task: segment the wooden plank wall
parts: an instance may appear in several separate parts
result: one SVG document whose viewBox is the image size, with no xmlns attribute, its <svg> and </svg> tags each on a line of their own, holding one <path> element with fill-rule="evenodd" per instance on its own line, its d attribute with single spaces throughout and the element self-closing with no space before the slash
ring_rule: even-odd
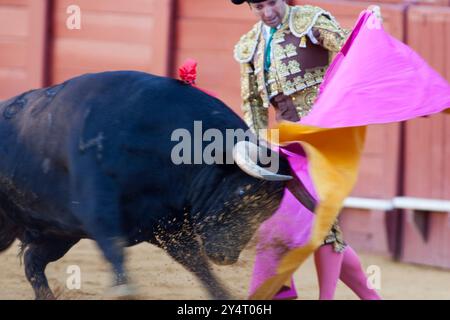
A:
<svg viewBox="0 0 450 320">
<path fill-rule="evenodd" d="M 79 74 L 109 70 L 138 70 L 163 75 L 168 74 L 169 56 L 169 42 L 172 0 L 131 0 L 127 1 L 119 0 L 80 0 L 76 3 L 81 9 L 82 20 L 81 30 L 69 30 L 66 26 L 66 20 L 69 15 L 65 11 L 73 2 L 69 0 L 55 0 L 53 15 L 52 61 L 51 78 L 53 83 L 57 83 Z"/>
<path fill-rule="evenodd" d="M 237 113 L 241 114 L 240 106 L 241 102 L 240 97 L 239 64 L 233 59 L 233 48 L 243 34 L 247 32 L 257 21 L 249 10 L 248 6 L 233 6 L 230 1 L 190 0 L 177 0 L 177 4 L 175 24 L 176 38 L 174 49 L 175 54 L 174 61 L 173 76 L 177 77 L 177 68 L 188 58 L 195 58 L 198 62 L 198 85 L 214 92 L 229 106 Z"/>
<path fill-rule="evenodd" d="M 39 87 L 43 85 L 45 76 L 44 69 L 47 31 L 46 33 L 47 1 L 43 0 L 0 0 L 0 99 L 5 99 L 29 89 Z"/>
<path fill-rule="evenodd" d="M 405 192 L 407 196 L 424 198 L 445 199 L 450 199 L 450 119 L 449 115 L 440 114 L 432 117 L 416 119 L 408 122 L 406 126 L 405 175 Z M 409 212 L 405 217 L 402 261 L 420 263 L 444 267 L 450 267 L 450 213 L 420 212 Z M 410 8 L 407 21 L 408 35 L 407 43 L 426 59 L 430 65 L 450 82 L 450 7 L 418 6 Z M 419 217 L 426 225 L 421 227 L 417 221 Z M 424 231 L 429 236 L 424 238 Z"/>
<path fill-rule="evenodd" d="M 370 0 L 348 0 L 350 1 L 367 2 L 371 4 L 401 4 L 416 5 L 437 6 L 450 6 L 450 0 L 378 0 L 374 1 Z"/>
</svg>

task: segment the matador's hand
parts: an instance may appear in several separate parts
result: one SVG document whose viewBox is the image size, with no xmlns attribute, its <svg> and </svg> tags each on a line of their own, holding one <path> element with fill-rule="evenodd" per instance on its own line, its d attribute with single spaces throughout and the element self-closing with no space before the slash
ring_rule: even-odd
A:
<svg viewBox="0 0 450 320">
<path fill-rule="evenodd" d="M 383 19 L 381 14 L 381 10 L 380 6 L 376 5 L 370 5 L 368 8 L 368 10 L 372 11 L 378 20 L 382 23 L 383 23 Z"/>
</svg>

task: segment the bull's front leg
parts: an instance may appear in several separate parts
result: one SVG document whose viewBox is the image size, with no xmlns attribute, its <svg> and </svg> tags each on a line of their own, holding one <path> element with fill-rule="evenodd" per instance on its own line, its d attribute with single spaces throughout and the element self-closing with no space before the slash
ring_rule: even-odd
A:
<svg viewBox="0 0 450 320">
<path fill-rule="evenodd" d="M 174 237 L 170 236 L 160 244 L 167 252 L 170 256 L 182 265 L 189 271 L 193 273 L 197 277 L 213 299 L 220 300 L 227 300 L 231 299 L 231 296 L 215 275 L 213 274 L 206 256 L 202 251 L 199 242 L 190 234 L 178 234 Z M 160 240 L 161 240 L 167 237 L 161 237 Z"/>
<path fill-rule="evenodd" d="M 56 299 L 48 284 L 47 278 L 45 274 L 46 265 L 51 262 L 56 261 L 64 256 L 74 244 L 78 243 L 78 239 L 72 239 L 68 240 L 62 239 L 49 239 L 36 243 L 27 244 L 26 250 L 24 255 L 25 269 L 25 273 L 28 280 L 32 286 L 35 293 L 35 298 L 38 300 L 51 300 Z"/>
</svg>

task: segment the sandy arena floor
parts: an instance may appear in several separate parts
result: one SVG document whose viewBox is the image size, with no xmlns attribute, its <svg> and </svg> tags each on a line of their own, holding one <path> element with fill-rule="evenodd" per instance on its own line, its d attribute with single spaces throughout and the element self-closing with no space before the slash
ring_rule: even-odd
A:
<svg viewBox="0 0 450 320">
<path fill-rule="evenodd" d="M 138 286 L 142 299 L 208 299 L 207 295 L 195 279 L 179 265 L 171 260 L 163 251 L 149 244 L 142 244 L 127 250 L 128 258 L 127 266 L 134 284 Z M 48 266 L 47 273 L 51 287 L 60 299 L 107 299 L 106 295 L 110 282 L 109 266 L 105 263 L 95 245 L 92 241 L 84 240 L 77 245 L 62 259 Z M 361 258 L 364 266 L 375 265 L 381 267 L 381 288 L 380 292 L 384 299 L 450 299 L 450 271 L 427 267 L 397 263 L 383 257 L 362 254 Z M 17 245 L 13 245 L 8 251 L 0 255 L 0 299 L 33 299 L 32 290 L 25 278 L 23 269 L 17 257 L 18 250 Z M 214 267 L 215 271 L 226 284 L 235 297 L 241 299 L 245 299 L 253 263 L 253 250 L 247 248 L 236 265 L 224 267 Z M 316 299 L 318 295 L 317 283 L 313 260 L 309 259 L 305 265 L 294 275 L 299 292 L 299 299 Z M 70 290 L 66 288 L 67 268 L 71 265 L 78 265 L 81 269 L 82 286 L 80 290 Z M 336 299 L 358 299 L 355 295 L 340 282 L 336 295 Z"/>
</svg>

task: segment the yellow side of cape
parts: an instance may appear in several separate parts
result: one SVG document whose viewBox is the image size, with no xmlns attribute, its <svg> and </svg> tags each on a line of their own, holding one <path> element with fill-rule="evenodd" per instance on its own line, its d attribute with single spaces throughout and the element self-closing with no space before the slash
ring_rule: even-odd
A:
<svg viewBox="0 0 450 320">
<path fill-rule="evenodd" d="M 366 127 L 351 127 L 332 129 L 327 129 L 307 126 L 289 122 L 282 122 L 274 128 L 279 130 L 279 145 L 285 145 L 297 142 L 301 144 L 307 155 L 310 174 L 319 198 L 315 219 L 310 241 L 307 245 L 289 251 L 283 258 L 278 268 L 277 274 L 264 282 L 250 298 L 255 300 L 271 299 L 283 285 L 300 266 L 322 243 L 341 210 L 344 200 L 350 193 L 355 185 L 362 151 L 364 146 Z"/>
</svg>

